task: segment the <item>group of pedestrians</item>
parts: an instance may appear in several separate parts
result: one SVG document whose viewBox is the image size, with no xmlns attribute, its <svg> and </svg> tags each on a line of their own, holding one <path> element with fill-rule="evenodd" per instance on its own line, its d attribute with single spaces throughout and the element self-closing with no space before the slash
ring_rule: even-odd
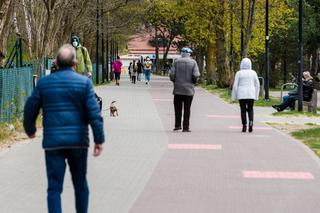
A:
<svg viewBox="0 0 320 213">
<path fill-rule="evenodd" d="M 130 77 L 131 83 L 136 84 L 136 81 L 140 81 L 142 80 L 142 76 L 144 73 L 145 79 L 145 83 L 149 85 L 152 68 L 153 64 L 150 58 L 150 57 L 147 56 L 143 64 L 139 59 L 136 63 L 136 60 L 133 60 L 133 62 L 130 62 L 130 64 L 128 68 L 128 72 Z"/>
<path fill-rule="evenodd" d="M 134 59 L 132 63 L 131 61 L 130 64 L 128 68 L 129 75 L 131 80 L 131 83 L 136 84 L 136 81 L 141 81 L 141 76 L 143 72 L 143 65 L 139 59 L 137 63 Z"/>
<path fill-rule="evenodd" d="M 73 36 L 70 44 L 63 45 L 59 50 L 55 58 L 56 72 L 39 80 L 32 94 L 27 100 L 24 111 L 24 130 L 30 138 L 34 138 L 37 130 L 36 123 L 37 118 L 41 110 L 43 117 L 43 139 L 42 146 L 45 152 L 46 169 L 48 182 L 47 199 L 49 213 L 61 213 L 61 196 L 66 165 L 69 165 L 75 193 L 75 203 L 77 213 L 86 213 L 88 209 L 88 203 L 89 191 L 86 177 L 89 140 L 89 124 L 92 128 L 94 140 L 93 156 L 99 156 L 103 149 L 102 145 L 105 141 L 103 123 L 103 119 L 95 95 L 92 83 L 90 79 L 92 75 L 92 64 L 87 49 L 82 46 L 78 37 Z M 170 79 L 173 83 L 174 106 L 175 118 L 174 131 L 191 132 L 189 123 L 192 103 L 195 92 L 195 85 L 200 75 L 197 62 L 191 58 L 192 50 L 186 47 L 181 49 L 181 57 L 175 60 L 171 67 Z M 235 76 L 232 93 L 232 99 L 239 101 L 242 125 L 242 132 L 253 131 L 254 111 L 253 112 L 254 101 L 258 100 L 260 86 L 257 74 L 252 68 L 251 59 L 245 58 L 241 61 L 240 69 Z M 135 84 L 136 80 L 141 81 L 141 74 L 145 75 L 146 84 L 149 84 L 152 67 L 152 62 L 148 56 L 144 63 L 133 61 L 129 69 L 131 82 Z M 119 56 L 112 66 L 115 74 L 116 85 L 120 85 L 122 63 Z M 312 78 L 309 72 L 304 72 L 304 88 L 312 88 Z M 283 104 L 275 107 L 278 111 L 282 110 L 285 106 L 289 106 L 297 98 L 288 96 Z M 309 99 L 310 90 L 304 89 L 304 95 Z"/>
</svg>

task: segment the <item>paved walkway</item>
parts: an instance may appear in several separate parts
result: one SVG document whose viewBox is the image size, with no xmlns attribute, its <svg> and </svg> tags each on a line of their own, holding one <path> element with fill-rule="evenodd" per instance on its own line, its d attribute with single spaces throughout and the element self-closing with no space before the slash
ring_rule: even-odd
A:
<svg viewBox="0 0 320 213">
<path fill-rule="evenodd" d="M 320 195 L 320 161 L 308 148 L 301 143 L 260 122 L 269 116 L 265 109 L 256 109 L 256 120 L 253 133 L 240 133 L 240 120 L 237 106 L 226 104 L 218 98 L 201 89 L 197 89 L 192 108 L 191 127 L 192 133 L 172 132 L 174 115 L 172 100 L 172 84 L 165 78 L 156 77 L 149 86 L 139 82 L 135 85 L 130 84 L 127 79 L 123 79 L 120 87 L 110 86 L 103 86 L 96 89 L 103 98 L 105 106 L 116 99 L 120 117 L 110 118 L 108 112 L 103 110 L 107 139 L 103 156 L 96 158 L 90 156 L 88 176 L 90 185 L 90 213 L 241 213 L 318 213 L 320 206 L 318 199 Z M 0 213 L 46 213 L 46 184 L 43 152 L 39 138 L 29 143 L 20 143 L 5 151 L 0 152 Z M 66 213 L 74 213 L 74 200 L 70 176 L 67 172 L 63 197 L 63 208 Z"/>
</svg>

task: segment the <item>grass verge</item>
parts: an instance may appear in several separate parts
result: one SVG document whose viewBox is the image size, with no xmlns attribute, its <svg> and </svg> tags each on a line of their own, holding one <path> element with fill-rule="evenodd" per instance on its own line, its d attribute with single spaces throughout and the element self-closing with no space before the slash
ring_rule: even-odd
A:
<svg viewBox="0 0 320 213">
<path fill-rule="evenodd" d="M 293 116 L 300 117 L 298 116 L 311 117 L 320 117 L 320 114 L 315 114 L 311 112 L 301 112 L 294 110 L 292 111 L 287 111 L 279 112 L 275 112 L 271 115 L 282 117 L 280 116 Z"/>
<path fill-rule="evenodd" d="M 297 139 L 302 141 L 308 146 L 320 157 L 320 127 L 316 127 L 318 128 L 313 128 L 302 130 L 296 131 L 291 133 L 293 137 L 294 137 Z"/>
<path fill-rule="evenodd" d="M 23 125 L 21 121 L 17 120 L 16 120 L 11 123 L 12 124 L 6 123 L 4 123 L 0 124 L 0 145 L 2 145 L 13 139 L 17 134 L 18 133 L 22 133 L 23 131 Z"/>
<path fill-rule="evenodd" d="M 230 90 L 227 88 L 219 88 L 215 85 L 209 85 L 201 84 L 200 86 L 211 93 L 216 95 L 228 103 L 238 103 L 234 101 L 232 101 L 231 96 L 231 90 Z M 258 99 L 260 100 L 255 101 L 255 106 L 266 107 L 271 107 L 272 105 L 279 104 L 279 100 L 275 98 L 270 98 L 270 100 Z"/>
<path fill-rule="evenodd" d="M 18 141 L 24 140 L 28 138 L 24 132 L 23 124 L 21 120 L 16 120 L 10 123 L 1 123 L 0 126 L 0 149 L 5 147 L 9 147 L 14 143 Z M 42 126 L 42 117 L 40 116 L 38 116 L 36 123 L 37 128 L 41 128 Z"/>
</svg>

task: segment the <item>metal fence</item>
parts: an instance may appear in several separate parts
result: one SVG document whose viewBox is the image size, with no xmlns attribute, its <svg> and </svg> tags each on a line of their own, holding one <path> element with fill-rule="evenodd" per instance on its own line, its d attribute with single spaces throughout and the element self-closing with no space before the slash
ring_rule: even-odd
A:
<svg viewBox="0 0 320 213">
<path fill-rule="evenodd" d="M 92 73 L 92 80 L 95 85 L 96 83 L 96 64 L 92 64 L 92 70 L 93 68 Z M 99 65 L 99 84 L 103 83 L 102 82 L 102 65 Z"/>
<path fill-rule="evenodd" d="M 27 99 L 31 94 L 33 89 L 32 80 L 34 71 L 32 67 L 21 67 L 23 68 L 4 69 L 0 69 L 0 122 L 9 122 L 17 118 L 22 118 L 24 105 Z"/>
<path fill-rule="evenodd" d="M 51 59 L 40 59 L 42 60 L 33 61 L 29 64 L 25 64 L 25 67 L 18 68 L 4 69 L 0 69 L 0 123 L 13 121 L 14 119 L 18 119 L 22 118 L 24 106 L 27 99 L 31 94 L 33 89 L 33 75 L 36 75 L 38 80 L 42 77 L 46 75 L 46 70 L 50 69 L 51 63 Z M 97 65 L 93 64 L 92 80 L 95 85 L 96 83 L 96 66 Z M 102 67 L 103 66 L 99 65 L 99 84 L 103 83 L 102 82 Z"/>
</svg>

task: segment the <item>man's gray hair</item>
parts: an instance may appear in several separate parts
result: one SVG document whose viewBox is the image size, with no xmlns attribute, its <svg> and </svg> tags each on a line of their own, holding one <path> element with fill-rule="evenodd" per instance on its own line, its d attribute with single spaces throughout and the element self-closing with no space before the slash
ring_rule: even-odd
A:
<svg viewBox="0 0 320 213">
<path fill-rule="evenodd" d="M 72 67 L 77 63 L 76 56 L 76 52 L 75 48 L 72 45 L 68 44 L 64 44 L 59 50 L 56 57 L 56 61 L 59 68 L 63 68 Z"/>
</svg>

